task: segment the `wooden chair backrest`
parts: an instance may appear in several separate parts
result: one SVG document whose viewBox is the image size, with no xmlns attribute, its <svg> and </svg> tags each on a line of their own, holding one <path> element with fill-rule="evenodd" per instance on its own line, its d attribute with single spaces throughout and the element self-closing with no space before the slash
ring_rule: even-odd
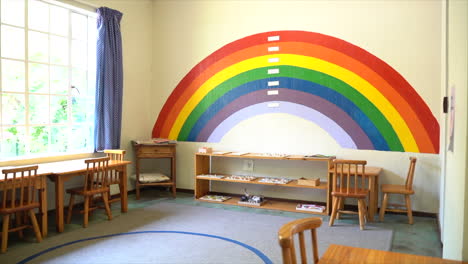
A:
<svg viewBox="0 0 468 264">
<path fill-rule="evenodd" d="M 115 160 L 122 161 L 124 160 L 124 156 L 126 152 L 125 150 L 115 149 L 108 149 L 104 150 L 105 155 L 111 159 L 109 160 Z"/>
<path fill-rule="evenodd" d="M 86 170 L 84 189 L 86 191 L 93 191 L 105 189 L 107 188 L 108 176 L 108 169 L 109 157 L 102 157 L 104 158 L 86 159 L 85 162 L 87 166 L 87 172 Z"/>
<path fill-rule="evenodd" d="M 106 155 L 106 156 L 110 158 L 110 161 L 123 161 L 126 152 L 125 150 L 115 149 L 107 149 L 103 151 Z M 120 176 L 118 171 L 114 170 L 109 170 L 109 179 L 108 183 L 111 184 L 115 184 L 120 182 Z"/>
<path fill-rule="evenodd" d="M 406 179 L 405 186 L 407 190 L 412 190 L 413 181 L 414 177 L 415 165 L 417 160 L 418 159 L 414 157 L 410 157 L 410 165 L 408 171 L 407 177 Z"/>
<path fill-rule="evenodd" d="M 0 212 L 11 213 L 28 209 L 39 207 L 39 202 L 36 200 L 38 196 L 38 190 L 44 188 L 45 188 L 45 177 L 37 174 L 38 165 L 33 166 L 28 166 L 2 170 L 2 176 L 0 179 L 0 189 L 1 193 Z"/>
<path fill-rule="evenodd" d="M 310 218 L 298 219 L 287 223 L 281 227 L 278 233 L 279 243 L 282 250 L 283 264 L 297 264 L 296 254 L 296 250 L 294 240 L 294 235 L 298 234 L 299 245 L 299 249 L 301 257 L 301 263 L 307 264 L 307 254 L 304 233 L 307 229 L 311 231 L 311 247 L 313 259 L 313 263 L 318 263 L 319 258 L 318 253 L 317 240 L 316 229 L 322 225 L 322 219 L 318 217 L 312 217 Z"/>
<path fill-rule="evenodd" d="M 362 160 L 342 160 L 336 159 L 332 161 L 334 168 L 332 183 L 332 192 L 338 192 L 345 194 L 354 194 L 369 188 L 368 187 L 365 171 L 365 167 L 368 161 Z"/>
</svg>

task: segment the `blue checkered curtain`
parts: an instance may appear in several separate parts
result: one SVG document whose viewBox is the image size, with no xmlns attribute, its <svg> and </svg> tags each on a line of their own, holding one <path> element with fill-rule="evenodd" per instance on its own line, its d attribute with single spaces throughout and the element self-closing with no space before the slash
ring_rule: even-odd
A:
<svg viewBox="0 0 468 264">
<path fill-rule="evenodd" d="M 122 44 L 120 28 L 120 23 L 123 13 L 106 7 L 100 7 L 97 11 L 98 15 L 97 26 L 98 31 L 97 44 L 97 67 L 96 90 L 95 129 L 95 151 L 101 151 L 104 149 L 116 149 L 120 148 L 122 109 L 123 81 Z"/>
</svg>

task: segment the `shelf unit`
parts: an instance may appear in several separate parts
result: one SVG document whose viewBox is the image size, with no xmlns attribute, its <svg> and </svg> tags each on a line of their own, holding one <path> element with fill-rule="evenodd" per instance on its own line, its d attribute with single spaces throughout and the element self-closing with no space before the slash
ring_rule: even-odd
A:
<svg viewBox="0 0 468 264">
<path fill-rule="evenodd" d="M 136 141 L 132 141 L 133 146 L 135 155 L 135 159 L 136 187 L 136 199 L 139 200 L 140 198 L 140 188 L 146 186 L 166 186 L 172 188 L 172 195 L 175 199 L 176 195 L 176 143 L 165 143 L 161 144 L 153 143 L 140 143 Z M 140 164 L 142 159 L 162 159 L 170 159 L 171 169 L 171 175 L 170 180 L 161 182 L 147 183 L 141 183 L 139 179 L 140 179 L 140 174 L 141 166 Z"/>
<path fill-rule="evenodd" d="M 322 162 L 330 169 L 331 161 L 336 157 L 308 157 L 301 155 L 275 156 L 270 156 L 262 154 L 252 153 L 247 153 L 243 155 L 233 155 L 230 153 L 223 154 L 203 153 L 195 153 L 195 199 L 204 202 L 209 202 L 243 206 L 266 209 L 270 209 L 315 214 L 328 215 L 331 211 L 330 181 L 329 174 L 327 174 L 327 181 L 321 181 L 319 186 L 299 185 L 295 179 L 286 184 L 282 184 L 259 182 L 262 177 L 256 179 L 251 181 L 245 181 L 220 178 L 211 178 L 200 176 L 212 174 L 211 167 L 212 157 L 233 158 L 271 160 L 299 160 L 315 162 Z M 270 185 L 279 186 L 292 189 L 299 188 L 321 190 L 326 193 L 326 203 L 324 212 L 317 212 L 296 210 L 297 201 L 289 201 L 282 199 L 266 198 L 267 201 L 261 206 L 242 204 L 238 204 L 240 198 L 235 195 L 229 194 L 232 198 L 224 202 L 210 201 L 199 199 L 201 197 L 208 194 L 220 194 L 211 191 L 211 181 L 224 182 L 228 182 L 249 184 Z M 218 175 L 228 176 L 230 175 L 215 173 Z M 304 201 L 303 203 L 312 203 Z"/>
</svg>

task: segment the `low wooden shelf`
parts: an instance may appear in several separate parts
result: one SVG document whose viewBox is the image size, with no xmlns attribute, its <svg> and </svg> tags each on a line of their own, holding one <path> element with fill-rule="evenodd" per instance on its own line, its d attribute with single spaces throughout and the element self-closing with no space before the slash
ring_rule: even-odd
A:
<svg viewBox="0 0 468 264">
<path fill-rule="evenodd" d="M 254 184 L 267 185 L 271 185 L 285 187 L 309 188 L 312 189 L 321 189 L 326 190 L 327 188 L 327 182 L 323 181 L 320 182 L 320 185 L 316 186 L 306 185 L 297 184 L 298 180 L 292 180 L 289 182 L 285 184 L 272 183 L 264 182 L 259 182 L 260 178 L 261 179 L 265 177 L 259 177 L 254 180 L 250 181 L 236 180 L 221 178 L 222 179 L 216 178 L 211 178 L 200 176 L 196 176 L 197 180 L 208 180 L 215 181 L 234 182 L 239 183 Z M 227 177 L 231 175 L 225 174 L 224 176 Z M 224 175 L 222 174 L 215 174 L 218 175 Z"/>
<path fill-rule="evenodd" d="M 324 162 L 329 169 L 331 162 L 335 157 L 306 157 L 302 155 L 274 156 L 270 156 L 262 154 L 252 153 L 247 153 L 243 155 L 233 155 L 229 153 L 224 154 L 202 153 L 195 153 L 195 199 L 202 202 L 207 202 L 243 206 L 255 208 L 270 209 L 294 212 L 307 213 L 323 215 L 329 214 L 331 208 L 329 180 L 329 175 L 327 172 L 327 181 L 321 181 L 319 186 L 301 185 L 297 183 L 297 179 L 293 179 L 289 182 L 284 184 L 261 182 L 259 180 L 265 177 L 258 177 L 251 181 L 246 181 L 222 178 L 204 177 L 200 175 L 215 175 L 227 177 L 230 176 L 229 174 L 211 173 L 211 157 L 251 159 L 276 160 L 298 160 Z M 310 201 L 290 201 L 282 199 L 266 198 L 266 202 L 260 206 L 245 204 L 239 204 L 240 197 L 230 194 L 221 194 L 233 197 L 225 202 L 202 200 L 201 197 L 212 194 L 221 195 L 219 193 L 211 191 L 211 182 L 226 182 L 250 184 L 276 186 L 288 188 L 299 188 L 321 190 L 326 194 L 325 211 L 319 212 L 296 210 L 297 203 L 314 203 Z"/>
</svg>

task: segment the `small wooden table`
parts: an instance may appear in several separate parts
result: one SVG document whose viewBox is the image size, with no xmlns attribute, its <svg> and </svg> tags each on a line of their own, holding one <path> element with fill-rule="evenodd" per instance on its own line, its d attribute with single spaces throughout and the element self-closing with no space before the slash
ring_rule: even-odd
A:
<svg viewBox="0 0 468 264">
<path fill-rule="evenodd" d="M 396 264 L 394 263 L 403 264 L 454 264 L 467 263 L 464 262 L 424 256 L 408 254 L 371 249 L 359 248 L 347 246 L 331 244 L 327 250 L 319 261 L 320 264 Z"/>
<path fill-rule="evenodd" d="M 71 160 L 39 164 L 38 172 L 49 172 L 48 175 L 49 179 L 55 183 L 55 197 L 56 219 L 56 226 L 57 232 L 64 232 L 64 182 L 65 182 L 76 176 L 84 175 L 86 171 L 86 165 L 84 161 L 86 159 L 77 159 L 75 160 Z M 121 186 L 121 211 L 126 213 L 128 209 L 127 192 L 127 165 L 131 163 L 130 161 L 117 161 L 113 160 L 108 163 L 109 168 L 121 171 L 122 178 L 120 182 Z"/>
<path fill-rule="evenodd" d="M 379 189 L 379 175 L 383 169 L 380 167 L 366 166 L 365 169 L 365 174 L 370 177 L 369 178 L 369 201 L 368 218 L 369 222 L 374 220 L 374 216 L 377 212 L 378 205 Z M 330 180 L 331 178 L 331 173 L 334 173 L 333 168 L 330 168 L 329 170 L 330 176 Z M 329 182 L 329 187 L 331 191 L 332 186 L 331 185 L 331 179 Z"/>
<path fill-rule="evenodd" d="M 136 200 L 140 199 L 140 186 L 170 186 L 172 189 L 172 195 L 175 199 L 176 195 L 176 143 L 154 143 L 148 142 L 132 141 L 134 149 L 136 164 L 136 184 L 135 182 L 136 190 Z M 140 181 L 140 163 L 141 159 L 159 159 L 161 158 L 166 158 L 170 159 L 171 165 L 171 176 L 169 181 L 158 182 L 142 183 Z"/>
<path fill-rule="evenodd" d="M 70 160 L 46 163 L 39 163 L 37 174 L 46 176 L 55 183 L 55 197 L 56 219 L 56 226 L 57 232 L 64 232 L 64 183 L 74 177 L 84 175 L 86 171 L 86 165 L 84 161 L 86 159 L 76 159 L 74 160 Z M 128 209 L 127 192 L 127 165 L 131 163 L 130 161 L 117 161 L 113 160 L 109 162 L 108 167 L 120 171 L 122 176 L 120 190 L 122 190 L 121 194 L 121 211 L 126 213 Z M 41 201 L 41 224 L 43 236 L 47 236 L 47 207 L 46 190 L 42 190 L 40 199 Z M 7 168 L 3 166 L 0 170 Z"/>
</svg>

